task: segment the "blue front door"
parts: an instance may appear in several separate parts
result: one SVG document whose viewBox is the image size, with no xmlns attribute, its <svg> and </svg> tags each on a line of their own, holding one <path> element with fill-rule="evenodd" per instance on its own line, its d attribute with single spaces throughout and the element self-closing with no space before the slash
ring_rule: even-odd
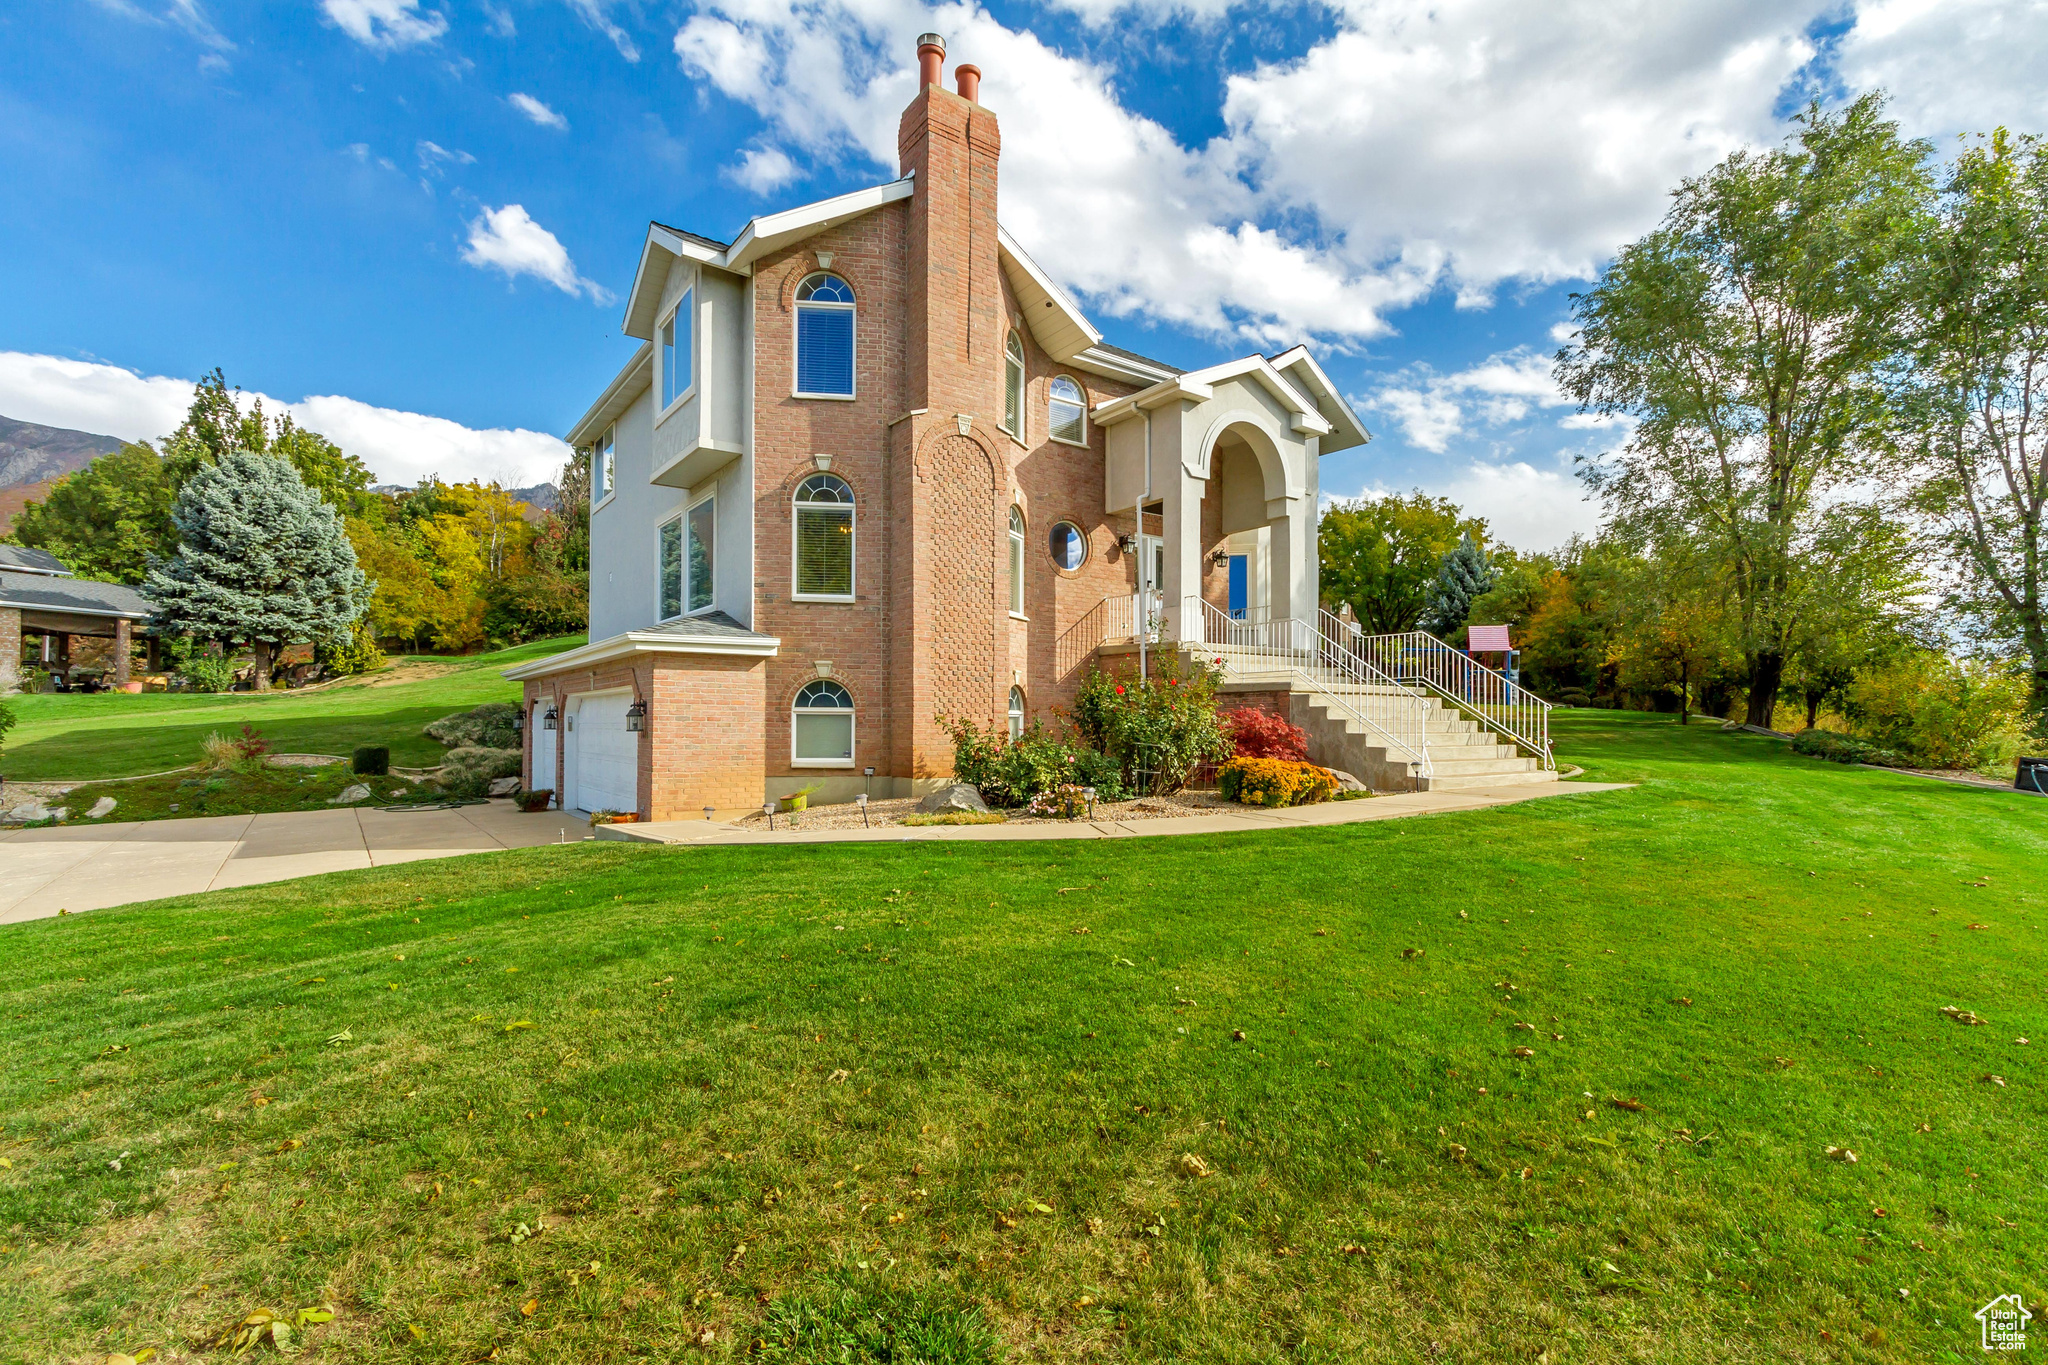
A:
<svg viewBox="0 0 2048 1365">
<path fill-rule="evenodd" d="M 1228 560 L 1228 598 L 1229 614 L 1232 619 L 1246 619 L 1248 612 L 1248 555 L 1231 555 Z"/>
</svg>

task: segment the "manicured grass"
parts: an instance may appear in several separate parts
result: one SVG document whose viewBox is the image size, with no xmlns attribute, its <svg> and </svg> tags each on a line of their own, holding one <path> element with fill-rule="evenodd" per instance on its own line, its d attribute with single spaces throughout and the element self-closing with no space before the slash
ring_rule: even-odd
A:
<svg viewBox="0 0 2048 1365">
<path fill-rule="evenodd" d="M 1206 838 L 687 849 L 596 843 L 406 865 L 1 928 L 0 1359 L 67 1360 L 148 1345 L 191 1352 L 242 1312 L 334 1302 L 312 1357 L 340 1361 L 884 1360 L 1490 1361 L 1871 1361 L 1979 1358 L 1974 1309 L 2008 1291 L 2041 1302 L 2048 1185 L 2041 1051 L 2048 1046 L 2048 802 L 1790 757 L 1777 743 L 1653 717 L 1589 711 L 1559 717 L 1564 757 L 1634 789 L 1426 819 Z M 1969 1028 L 1938 1013 L 1950 1004 L 1990 1020 Z"/>
<path fill-rule="evenodd" d="M 397 658 L 386 672 L 307 691 L 260 694 L 36 694 L 7 698 L 20 722 L 7 736 L 0 771 L 13 780 L 94 779 L 164 771 L 197 762 L 204 737 L 215 730 L 232 736 L 247 722 L 263 732 L 275 751 L 348 755 L 357 744 L 386 744 L 400 767 L 438 764 L 444 748 L 420 733 L 425 723 L 491 701 L 517 702 L 520 687 L 499 675 L 501 670 L 524 660 L 543 657 L 583 642 L 580 636 L 531 643 L 501 652 L 457 658 L 426 656 Z"/>
</svg>

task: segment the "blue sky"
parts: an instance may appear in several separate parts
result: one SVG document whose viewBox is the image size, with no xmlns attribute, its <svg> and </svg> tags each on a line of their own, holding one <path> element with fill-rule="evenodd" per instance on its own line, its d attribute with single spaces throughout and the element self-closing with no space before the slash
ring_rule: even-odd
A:
<svg viewBox="0 0 2048 1365">
<path fill-rule="evenodd" d="M 629 354 L 618 309 L 650 217 L 726 237 L 750 216 L 889 177 L 895 116 L 910 94 L 914 35 L 932 27 L 986 72 L 983 99 L 1004 120 L 1003 217 L 1116 341 L 1187 366 L 1310 340 L 1379 438 L 1324 465 L 1328 493 L 1420 486 L 1461 498 L 1520 545 L 1552 545 L 1595 520 L 1570 480 L 1570 456 L 1617 437 L 1575 421 L 1545 377 L 1567 301 L 1617 245 L 1653 224 L 1669 185 L 1738 146 L 1776 140 L 1806 91 L 1837 98 L 1879 84 L 1913 132 L 2048 125 L 2036 72 L 2048 54 L 2048 6 L 1988 0 L 1529 6 L 1501 0 L 1378 0 L 1268 7 L 1089 0 L 980 8 L 875 0 L 309 0 L 291 5 L 199 0 L 58 0 L 0 11 L 0 414 L 135 437 L 174 423 L 190 379 L 213 366 L 341 440 L 386 477 L 545 477 L 562 433 Z"/>
</svg>

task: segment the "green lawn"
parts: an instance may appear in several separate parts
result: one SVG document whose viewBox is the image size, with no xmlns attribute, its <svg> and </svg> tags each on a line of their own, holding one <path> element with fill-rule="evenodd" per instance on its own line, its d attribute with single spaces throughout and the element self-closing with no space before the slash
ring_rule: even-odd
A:
<svg viewBox="0 0 2048 1365">
<path fill-rule="evenodd" d="M 1634 789 L 1429 819 L 1174 840 L 677 849 L 594 842 L 319 878 L 0 928 L 0 1359 L 83 1360 L 109 1350 L 195 1353 L 241 1313 L 334 1303 L 309 1358 L 336 1361 L 1710 1361 L 1979 1359 L 1974 1309 L 2007 1291 L 2044 1299 L 2048 1024 L 2048 802 L 1790 757 L 1780 744 L 1660 717 L 1577 711 L 1557 720 L 1563 755 Z"/>
<path fill-rule="evenodd" d="M 119 777 L 174 769 L 197 761 L 205 735 L 217 730 L 232 736 L 247 722 L 261 731 L 278 751 L 348 755 L 359 744 L 388 744 L 394 765 L 426 767 L 439 762 L 443 748 L 420 732 L 429 721 L 491 701 L 517 702 L 520 688 L 499 675 L 503 668 L 582 644 L 582 636 L 534 642 L 504 651 L 454 659 L 430 656 L 396 658 L 390 671 L 309 691 L 260 694 L 33 694 L 6 699 L 20 722 L 7 736 L 0 771 L 13 780 L 85 779 Z"/>
</svg>

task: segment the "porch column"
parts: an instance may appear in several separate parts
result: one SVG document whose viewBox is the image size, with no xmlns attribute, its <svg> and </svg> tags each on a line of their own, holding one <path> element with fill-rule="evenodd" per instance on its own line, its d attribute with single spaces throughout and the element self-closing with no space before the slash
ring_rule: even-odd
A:
<svg viewBox="0 0 2048 1365">
<path fill-rule="evenodd" d="M 1153 413 L 1153 491 L 1162 503 L 1162 531 L 1165 555 L 1164 581 L 1161 586 L 1165 616 L 1178 641 L 1199 644 L 1203 639 L 1203 619 L 1199 605 L 1202 554 L 1201 509 L 1206 482 L 1188 471 L 1200 452 L 1187 448 L 1200 437 L 1190 429 L 1184 408 L 1177 404 Z"/>
<path fill-rule="evenodd" d="M 114 645 L 115 655 L 113 672 L 115 687 L 124 687 L 130 681 L 132 640 L 130 622 L 126 617 L 117 619 L 115 628 Z"/>
<path fill-rule="evenodd" d="M 21 637 L 21 611 L 17 608 L 0 609 L 0 694 L 12 694 L 20 691 Z"/>
<path fill-rule="evenodd" d="M 1302 496 L 1268 500 L 1270 559 L 1270 613 L 1275 620 L 1294 618 L 1313 625 L 1317 620 L 1315 544 L 1315 508 L 1313 498 Z"/>
</svg>

